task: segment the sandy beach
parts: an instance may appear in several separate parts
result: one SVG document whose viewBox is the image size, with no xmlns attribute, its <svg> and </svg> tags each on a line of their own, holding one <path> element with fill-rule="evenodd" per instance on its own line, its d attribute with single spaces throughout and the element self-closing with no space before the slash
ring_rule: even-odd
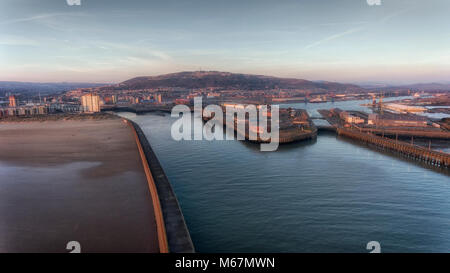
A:
<svg viewBox="0 0 450 273">
<path fill-rule="evenodd" d="M 65 245 L 70 241 L 79 241 L 83 252 L 159 252 L 152 202 L 146 179 L 133 134 L 128 125 L 119 118 L 97 120 L 64 120 L 37 122 L 0 122 L 0 252 L 68 252 Z"/>
</svg>

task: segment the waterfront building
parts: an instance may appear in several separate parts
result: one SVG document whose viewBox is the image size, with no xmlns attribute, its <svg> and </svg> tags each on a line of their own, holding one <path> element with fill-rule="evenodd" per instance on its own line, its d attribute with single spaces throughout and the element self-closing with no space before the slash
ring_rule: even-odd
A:
<svg viewBox="0 0 450 273">
<path fill-rule="evenodd" d="M 382 127 L 390 127 L 388 126 L 394 127 L 398 126 L 413 127 L 427 127 L 427 123 L 428 121 L 426 117 L 409 114 L 402 114 L 386 113 L 381 114 L 370 114 L 368 120 L 368 125 L 374 125 Z"/>
<path fill-rule="evenodd" d="M 366 121 L 364 119 L 355 115 L 353 115 L 346 111 L 342 111 L 342 110 L 338 108 L 334 108 L 334 109 L 329 110 L 336 115 L 338 115 L 344 122 L 352 124 L 362 124 Z"/>
<path fill-rule="evenodd" d="M 343 111 L 340 114 L 341 119 L 343 119 L 346 123 L 361 124 L 365 122 L 364 119 L 363 119 L 359 117 L 348 113 L 349 112 Z"/>
<path fill-rule="evenodd" d="M 49 113 L 61 112 L 66 113 L 76 113 L 82 111 L 82 109 L 80 109 L 80 105 L 75 104 L 71 104 L 53 103 L 55 104 L 50 104 L 48 108 L 49 109 Z M 82 106 L 81 108 L 83 108 Z"/>
<path fill-rule="evenodd" d="M 98 112 L 100 112 L 100 98 L 98 95 L 88 94 L 81 97 L 82 109 L 85 112 L 93 113 Z"/>
<path fill-rule="evenodd" d="M 382 106 L 386 109 L 391 110 L 396 112 L 405 113 L 423 112 L 426 111 L 426 108 L 418 106 L 412 106 L 400 104 L 392 103 L 388 103 L 390 104 L 385 104 Z"/>
<path fill-rule="evenodd" d="M 49 109 L 47 106 L 43 105 L 27 105 L 29 106 L 12 107 L 0 108 L 0 117 L 17 116 L 27 116 L 44 115 L 48 113 L 49 113 Z"/>
</svg>

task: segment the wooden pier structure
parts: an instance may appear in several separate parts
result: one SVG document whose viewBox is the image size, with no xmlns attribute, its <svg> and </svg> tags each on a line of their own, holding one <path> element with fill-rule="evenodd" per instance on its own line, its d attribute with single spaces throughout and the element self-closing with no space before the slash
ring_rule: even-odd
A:
<svg viewBox="0 0 450 273">
<path fill-rule="evenodd" d="M 367 144 L 371 144 L 376 146 L 382 149 L 398 153 L 406 157 L 421 161 L 431 165 L 446 168 L 450 168 L 450 154 L 442 152 L 432 150 L 419 146 L 405 142 L 382 137 L 369 133 L 365 133 L 361 132 L 351 129 L 341 128 L 337 128 L 338 135 L 343 136 L 360 141 Z"/>
</svg>

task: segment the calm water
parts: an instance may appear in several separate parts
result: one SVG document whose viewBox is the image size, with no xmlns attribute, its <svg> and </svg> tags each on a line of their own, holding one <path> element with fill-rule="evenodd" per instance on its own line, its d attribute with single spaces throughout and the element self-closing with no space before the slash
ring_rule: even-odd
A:
<svg viewBox="0 0 450 273">
<path fill-rule="evenodd" d="M 380 241 L 382 252 L 450 252 L 450 180 L 447 174 L 435 171 L 391 155 L 381 153 L 337 137 L 332 134 L 320 134 L 317 141 L 284 145 L 276 152 L 260 152 L 258 145 L 237 141 L 173 141 L 170 135 L 170 127 L 173 120 L 169 115 L 150 114 L 137 116 L 130 113 L 121 114 L 134 120 L 142 127 L 159 158 L 173 186 L 179 200 L 197 252 L 366 252 L 366 243 L 373 240 Z M 364 102 L 339 102 L 331 106 L 344 108 Z M 309 111 L 324 108 L 325 104 L 307 104 Z M 297 104 L 293 106 L 305 108 L 305 104 Z"/>
</svg>

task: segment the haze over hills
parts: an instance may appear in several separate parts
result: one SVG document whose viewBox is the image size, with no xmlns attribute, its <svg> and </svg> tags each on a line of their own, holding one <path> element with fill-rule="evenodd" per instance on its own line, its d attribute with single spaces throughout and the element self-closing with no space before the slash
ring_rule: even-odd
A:
<svg viewBox="0 0 450 273">
<path fill-rule="evenodd" d="M 397 84 L 380 81 L 370 81 L 366 82 L 360 82 L 354 83 L 363 88 L 373 90 L 379 89 L 390 90 L 402 90 L 407 89 L 405 90 L 420 91 L 450 91 L 450 82 L 435 82 L 425 83 Z"/>
<path fill-rule="evenodd" d="M 406 88 L 414 90 L 427 91 L 450 91 L 450 83 L 416 83 L 418 84 L 403 85 L 402 88 Z"/>
<path fill-rule="evenodd" d="M 110 86 L 104 88 L 111 89 L 145 89 L 169 87 L 175 87 L 191 89 L 200 88 L 207 88 L 216 87 L 226 89 L 252 90 L 287 89 L 300 89 L 307 90 L 312 92 L 317 91 L 333 91 L 344 92 L 357 91 L 364 92 L 365 90 L 357 85 L 323 81 L 319 82 L 310 81 L 302 79 L 288 78 L 281 78 L 268 76 L 232 73 L 227 72 L 209 71 L 197 71 L 193 72 L 184 72 L 174 73 L 156 76 L 146 76 L 133 78 L 116 85 Z"/>
<path fill-rule="evenodd" d="M 54 82 L 50 83 L 5 81 L 0 81 L 0 96 L 8 92 L 20 94 L 35 95 L 40 92 L 42 96 L 82 88 L 98 88 L 101 90 L 114 90 L 168 88 L 196 89 L 213 87 L 226 90 L 250 90 L 293 89 L 305 90 L 313 93 L 317 92 L 362 93 L 373 92 L 382 90 L 389 91 L 407 90 L 418 91 L 450 91 L 450 82 L 405 84 L 404 85 L 373 81 L 355 84 L 342 83 L 326 81 L 311 81 L 303 79 L 289 78 L 284 78 L 269 76 L 213 71 L 189 71 L 153 76 L 146 76 L 136 77 L 117 84 L 89 83 Z"/>
<path fill-rule="evenodd" d="M 58 93 L 71 90 L 78 88 L 84 88 L 104 86 L 106 84 L 90 83 L 70 83 L 66 82 L 50 83 L 28 82 L 6 81 L 0 81 L 0 95 L 7 92 L 31 95 L 41 93 L 41 95 L 46 95 Z"/>
</svg>

